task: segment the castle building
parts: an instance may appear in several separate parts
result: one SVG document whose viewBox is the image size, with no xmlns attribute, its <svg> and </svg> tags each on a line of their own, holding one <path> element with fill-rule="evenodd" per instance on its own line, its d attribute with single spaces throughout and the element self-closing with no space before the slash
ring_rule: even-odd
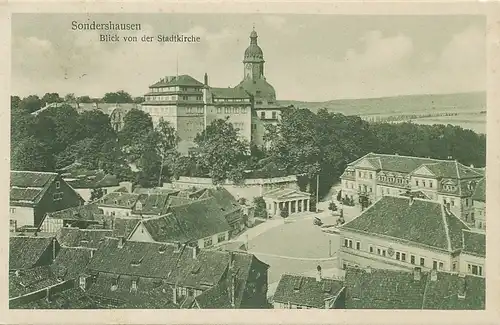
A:
<svg viewBox="0 0 500 325">
<path fill-rule="evenodd" d="M 195 146 L 194 138 L 216 119 L 227 119 L 238 131 L 241 138 L 247 141 L 249 145 L 254 144 L 260 147 L 265 145 L 264 140 L 265 124 L 278 124 L 282 108 L 276 101 L 276 91 L 266 80 L 264 73 L 264 59 L 263 52 L 257 42 L 257 34 L 254 29 L 250 35 L 250 44 L 245 51 L 243 60 L 244 70 L 243 80 L 235 87 L 221 88 L 209 86 L 208 75 L 204 75 L 204 83 L 188 75 L 167 76 L 149 87 L 150 91 L 144 96 L 145 100 L 141 107 L 143 111 L 151 115 L 154 125 L 158 124 L 161 119 L 170 123 L 177 131 L 180 141 L 177 149 L 183 154 L 187 154 L 191 148 Z"/>
</svg>

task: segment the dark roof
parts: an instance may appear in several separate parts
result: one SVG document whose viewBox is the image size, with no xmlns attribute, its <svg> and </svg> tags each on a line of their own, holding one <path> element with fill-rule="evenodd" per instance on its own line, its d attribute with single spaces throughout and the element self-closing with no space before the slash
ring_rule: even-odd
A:
<svg viewBox="0 0 500 325">
<path fill-rule="evenodd" d="M 118 248 L 119 239 L 108 238 L 96 252 L 88 267 L 92 271 L 118 274 L 124 274 L 141 277 L 162 279 L 171 284 L 177 283 L 179 286 L 196 288 L 204 290 L 218 283 L 228 266 L 230 254 L 226 252 L 203 250 L 199 251 L 194 259 L 193 254 L 193 248 L 182 246 L 180 251 L 176 253 L 176 245 L 142 242 L 125 241 L 122 248 Z"/>
<path fill-rule="evenodd" d="M 133 212 L 134 214 L 151 215 L 162 215 L 167 213 L 169 194 L 142 194 L 137 202 L 134 207 Z"/>
<path fill-rule="evenodd" d="M 118 178 L 114 175 L 108 174 L 101 170 L 90 170 L 84 167 L 81 163 L 76 162 L 59 170 L 64 180 L 74 188 L 94 188 L 115 186 L 119 186 Z"/>
<path fill-rule="evenodd" d="M 337 280 L 322 278 L 320 282 L 317 281 L 315 277 L 309 277 L 298 275 L 283 274 L 276 289 L 273 299 L 275 302 L 284 303 L 288 303 L 297 305 L 308 306 L 314 308 L 325 308 L 325 299 L 334 299 L 340 292 L 344 286 L 342 282 Z"/>
<path fill-rule="evenodd" d="M 181 191 L 179 190 L 168 188 L 158 188 L 160 187 L 152 188 L 147 188 L 138 187 L 134 188 L 133 193 L 140 194 L 156 194 L 171 195 L 175 195 Z"/>
<path fill-rule="evenodd" d="M 160 242 L 188 242 L 200 239 L 230 230 L 230 227 L 225 218 L 224 213 L 217 204 L 215 199 L 211 198 L 209 199 L 194 201 L 188 204 L 179 206 L 174 206 L 170 208 L 171 213 L 162 217 L 146 219 L 141 222 L 155 241 Z"/>
<path fill-rule="evenodd" d="M 98 206 L 113 207 L 129 209 L 133 209 L 136 203 L 140 196 L 140 194 L 131 193 L 115 192 L 111 192 L 95 202 Z"/>
<path fill-rule="evenodd" d="M 11 236 L 9 244 L 9 270 L 25 269 L 34 267 L 46 250 L 50 248 L 52 244 L 53 237 L 37 237 L 15 236 Z"/>
<path fill-rule="evenodd" d="M 462 252 L 468 254 L 482 257 L 486 257 L 486 237 L 485 233 L 475 232 L 476 231 L 463 230 L 463 248 Z"/>
<path fill-rule="evenodd" d="M 114 221 L 113 222 L 112 236 L 115 237 L 123 237 L 128 238 L 131 233 L 137 225 L 140 222 L 141 218 L 127 217 L 115 217 Z"/>
<path fill-rule="evenodd" d="M 52 183 L 57 177 L 57 173 L 22 171 L 11 171 L 10 176 L 10 194 L 9 198 L 12 205 L 26 205 L 30 206 L 38 204 L 44 194 Z"/>
<path fill-rule="evenodd" d="M 22 271 L 18 274 L 13 273 L 9 275 L 9 298 L 17 297 L 25 294 L 39 290 L 58 283 L 56 279 L 53 275 L 50 268 L 47 266 L 39 266 L 34 268 Z"/>
<path fill-rule="evenodd" d="M 112 230 L 106 229 L 82 229 L 76 228 L 64 227 L 59 230 L 58 236 L 58 240 L 61 246 L 70 247 L 81 247 L 88 248 L 97 249 L 102 242 L 103 242 L 105 238 L 112 235 Z"/>
<path fill-rule="evenodd" d="M 72 220 L 85 221 L 101 221 L 103 218 L 103 213 L 102 209 L 99 209 L 98 205 L 94 203 L 88 204 L 69 208 L 62 210 L 48 213 L 46 216 L 55 219 Z"/>
<path fill-rule="evenodd" d="M 246 99 L 251 97 L 244 89 L 240 88 L 210 88 L 210 91 L 215 98 L 239 99 Z"/>
<path fill-rule="evenodd" d="M 186 197 L 174 196 L 170 196 L 167 203 L 167 206 L 170 207 L 188 204 L 192 202 L 193 200 L 193 199 Z"/>
<path fill-rule="evenodd" d="M 215 189 L 210 188 L 205 191 L 200 197 L 200 199 L 213 197 L 221 209 L 228 223 L 231 224 L 238 221 L 242 219 L 242 213 L 243 211 L 241 206 L 235 198 L 223 187 L 219 187 Z"/>
<path fill-rule="evenodd" d="M 188 75 L 178 75 L 180 76 L 175 76 L 169 77 L 169 80 L 162 79 L 162 80 L 150 86 L 150 88 L 164 87 L 173 86 L 189 86 L 202 87 L 205 85 L 192 77 Z"/>
<path fill-rule="evenodd" d="M 461 309 L 484 309 L 485 291 L 484 278 L 469 276 L 462 277 L 457 274 L 437 272 L 437 278 L 433 281 L 429 272 L 421 272 L 420 279 L 414 279 L 414 272 L 374 269 L 369 272 L 358 268 L 348 268 L 345 275 L 346 297 L 346 309 L 450 309 L 454 310 Z M 466 298 L 462 299 L 458 297 L 459 288 L 463 283 L 463 279 L 466 284 Z"/>
<path fill-rule="evenodd" d="M 477 183 L 473 194 L 472 197 L 473 200 L 478 201 L 485 202 L 486 200 L 486 178 L 483 178 Z"/>
<path fill-rule="evenodd" d="M 363 212 L 360 216 L 343 225 L 340 229 L 359 231 L 364 233 L 391 237 L 393 238 L 433 247 L 448 251 L 453 251 L 462 247 L 462 229 L 469 229 L 465 224 L 452 214 L 446 211 L 442 205 L 438 202 L 418 199 L 413 199 L 413 203 L 410 206 L 410 198 L 400 197 L 384 196 L 369 208 Z"/>
<path fill-rule="evenodd" d="M 14 309 L 85 309 L 98 309 L 105 308 L 104 304 L 89 297 L 84 291 L 77 287 L 78 288 L 71 288 L 63 291 L 52 293 L 49 302 L 45 298 L 27 302 L 29 303 L 10 303 L 9 308 Z"/>
<path fill-rule="evenodd" d="M 252 95 L 256 99 L 264 98 L 274 100 L 276 99 L 276 93 L 274 87 L 270 84 L 264 79 L 259 79 L 255 80 L 249 79 L 245 79 L 239 83 L 237 87 L 243 89 Z"/>
<path fill-rule="evenodd" d="M 54 262 L 50 267 L 55 276 L 65 280 L 69 279 L 73 279 L 79 276 L 85 269 L 91 258 L 91 250 L 83 248 L 67 247 L 61 247 Z"/>
</svg>

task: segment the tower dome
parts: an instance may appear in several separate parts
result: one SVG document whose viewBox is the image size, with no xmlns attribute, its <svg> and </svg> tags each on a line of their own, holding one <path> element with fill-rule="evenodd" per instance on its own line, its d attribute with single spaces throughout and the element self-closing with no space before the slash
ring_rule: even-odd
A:
<svg viewBox="0 0 500 325">
<path fill-rule="evenodd" d="M 244 62 L 263 62 L 263 53 L 262 49 L 258 46 L 257 41 L 258 36 L 255 30 L 252 30 L 251 34 L 250 35 L 250 44 L 245 51 L 244 56 Z"/>
</svg>

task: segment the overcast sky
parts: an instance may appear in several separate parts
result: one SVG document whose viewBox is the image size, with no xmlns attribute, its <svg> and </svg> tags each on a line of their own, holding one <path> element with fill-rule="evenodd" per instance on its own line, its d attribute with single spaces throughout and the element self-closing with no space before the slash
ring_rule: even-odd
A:
<svg viewBox="0 0 500 325">
<path fill-rule="evenodd" d="M 21 96 L 53 92 L 100 97 L 105 93 L 122 89 L 136 96 L 146 93 L 149 85 L 157 81 L 163 76 L 176 74 L 176 57 L 179 57 L 179 74 L 188 74 L 201 81 L 207 71 L 212 86 L 222 87 L 235 86 L 243 77 L 243 53 L 249 42 L 249 34 L 254 23 L 259 36 L 258 41 L 264 52 L 266 79 L 275 87 L 278 99 L 321 101 L 340 98 L 360 98 L 423 93 L 443 93 L 486 90 L 485 23 L 484 17 L 466 16 L 375 16 L 292 15 L 122 14 L 118 15 L 102 14 L 81 15 L 59 14 L 14 14 L 12 21 L 12 93 Z M 202 37 L 200 44 L 141 43 L 100 43 L 97 31 L 71 31 L 71 20 L 85 22 L 89 19 L 101 22 L 141 23 L 141 32 L 120 32 L 119 35 L 151 35 L 180 33 Z"/>
</svg>

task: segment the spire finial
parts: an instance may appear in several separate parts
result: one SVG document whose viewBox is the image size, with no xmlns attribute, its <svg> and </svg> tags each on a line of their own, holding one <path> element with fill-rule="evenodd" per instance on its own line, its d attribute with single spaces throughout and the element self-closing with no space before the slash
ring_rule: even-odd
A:
<svg viewBox="0 0 500 325">
<path fill-rule="evenodd" d="M 253 23 L 253 28 L 252 26 L 254 32 L 255 30 L 255 23 Z"/>
</svg>

